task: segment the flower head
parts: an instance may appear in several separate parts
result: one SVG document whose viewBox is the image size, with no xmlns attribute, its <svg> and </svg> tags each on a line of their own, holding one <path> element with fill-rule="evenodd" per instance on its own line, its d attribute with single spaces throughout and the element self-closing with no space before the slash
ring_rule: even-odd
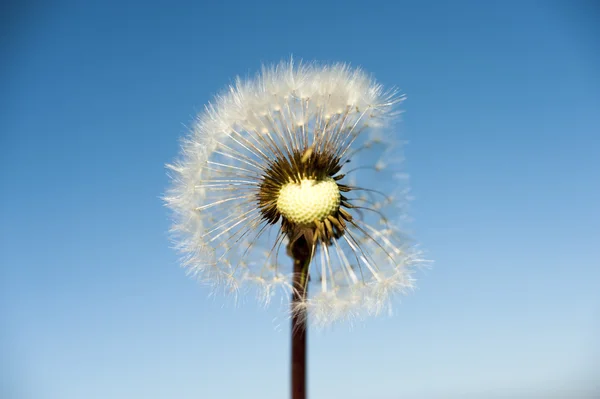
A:
<svg viewBox="0 0 600 399">
<path fill-rule="evenodd" d="M 185 266 L 204 281 L 230 291 L 253 286 L 266 303 L 280 290 L 293 291 L 291 261 L 285 256 L 297 242 L 303 242 L 311 260 L 304 284 L 311 287 L 303 300 L 295 304 L 296 310 L 307 310 L 316 324 L 327 324 L 335 320 L 379 313 L 389 305 L 390 295 L 412 288 L 411 266 L 418 262 L 417 254 L 398 231 L 396 222 L 402 214 L 403 196 L 388 192 L 398 186 L 396 165 L 401 157 L 385 133 L 397 111 L 394 107 L 404 99 L 393 91 L 386 92 L 363 72 L 343 64 L 325 66 L 284 63 L 263 70 L 252 80 L 238 80 L 210 104 L 198 118 L 190 135 L 183 141 L 181 160 L 169 166 L 174 182 L 165 200 L 174 214 L 175 242 L 183 254 Z"/>
</svg>

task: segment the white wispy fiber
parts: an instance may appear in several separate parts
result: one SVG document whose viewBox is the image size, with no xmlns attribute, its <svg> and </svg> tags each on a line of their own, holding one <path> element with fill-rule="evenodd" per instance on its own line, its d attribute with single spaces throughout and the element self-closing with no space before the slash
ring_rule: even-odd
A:
<svg viewBox="0 0 600 399">
<path fill-rule="evenodd" d="M 265 181 L 275 173 L 277 160 L 284 161 L 289 182 L 305 179 L 294 168 L 308 160 L 335 160 L 339 167 L 328 180 L 335 179 L 343 196 L 339 211 L 310 225 L 295 226 L 309 232 L 313 255 L 309 270 L 308 297 L 295 308 L 307 308 L 310 321 L 318 325 L 326 325 L 337 320 L 376 315 L 390 308 L 390 297 L 414 287 L 410 272 L 420 260 L 418 252 L 397 228 L 405 215 L 406 182 L 399 168 L 401 161 L 400 148 L 391 137 L 394 117 L 399 114 L 397 106 L 404 99 L 394 91 L 386 91 L 362 71 L 343 64 L 324 65 L 284 62 L 272 67 L 264 67 L 254 79 L 239 79 L 214 99 L 198 117 L 189 136 L 183 139 L 180 160 L 168 166 L 173 183 L 164 200 L 173 213 L 173 238 L 189 272 L 218 289 L 237 294 L 241 290 L 252 289 L 265 304 L 280 294 L 287 298 L 292 289 L 292 260 L 286 255 L 286 245 L 295 238 L 283 226 L 285 219 L 277 207 L 277 191 L 265 200 Z M 301 160 L 293 160 L 293 154 L 302 154 Z"/>
</svg>

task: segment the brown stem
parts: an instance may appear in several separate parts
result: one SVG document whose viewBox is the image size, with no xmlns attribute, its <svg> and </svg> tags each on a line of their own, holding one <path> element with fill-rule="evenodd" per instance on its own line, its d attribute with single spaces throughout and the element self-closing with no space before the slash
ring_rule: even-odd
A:
<svg viewBox="0 0 600 399">
<path fill-rule="evenodd" d="M 306 321 L 307 319 L 306 308 L 297 305 L 305 300 L 307 292 L 308 267 L 311 259 L 311 250 L 305 238 L 301 237 L 290 246 L 289 251 L 294 260 L 294 265 L 293 284 L 294 288 L 291 300 L 291 399 L 306 399 L 307 395 L 307 368 L 306 364 L 307 356 L 307 340 Z"/>
</svg>

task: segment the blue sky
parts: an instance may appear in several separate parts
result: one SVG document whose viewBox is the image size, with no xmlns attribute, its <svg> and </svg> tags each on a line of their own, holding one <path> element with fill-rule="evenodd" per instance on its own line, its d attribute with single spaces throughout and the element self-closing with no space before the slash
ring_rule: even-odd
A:
<svg viewBox="0 0 600 399">
<path fill-rule="evenodd" d="M 62 2 L 16 5 L 2 12 L 0 116 L 0 264 L 0 396 L 10 398 L 282 398 L 288 393 L 288 324 L 278 308 L 261 309 L 251 301 L 237 308 L 221 298 L 208 298 L 208 290 L 186 277 L 167 238 L 169 219 L 159 198 L 169 183 L 163 166 L 178 154 L 178 139 L 206 102 L 236 75 L 251 75 L 263 64 L 294 56 L 305 60 L 344 61 L 365 68 L 386 86 L 397 85 L 408 97 L 398 134 L 409 141 L 406 164 L 413 186 L 412 233 L 436 264 L 418 274 L 418 291 L 396 303 L 396 315 L 367 321 L 351 330 L 343 324 L 322 332 L 310 331 L 309 378 L 311 398 L 589 398 L 600 389 L 594 380 L 600 373 L 600 156 L 600 29 L 593 24 L 600 12 L 594 1 L 454 2 L 257 1 L 251 2 L 109 2 Z"/>
</svg>

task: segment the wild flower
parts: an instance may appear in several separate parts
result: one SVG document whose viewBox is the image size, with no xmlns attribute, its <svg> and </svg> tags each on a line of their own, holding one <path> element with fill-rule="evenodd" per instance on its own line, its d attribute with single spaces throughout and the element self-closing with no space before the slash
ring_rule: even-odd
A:
<svg viewBox="0 0 600 399">
<path fill-rule="evenodd" d="M 405 99 L 394 91 L 386 91 L 362 71 L 343 64 L 324 65 L 284 62 L 272 67 L 266 67 L 253 79 L 239 79 L 214 99 L 198 117 L 189 136 L 184 139 L 180 159 L 169 166 L 173 182 L 165 200 L 172 212 L 174 241 L 183 255 L 183 265 L 201 280 L 227 292 L 253 289 L 266 304 L 280 292 L 304 291 L 292 307 L 292 314 L 308 314 L 313 323 L 323 326 L 337 320 L 378 314 L 389 307 L 391 295 L 412 289 L 411 269 L 420 261 L 418 253 L 398 228 L 404 216 L 405 194 L 399 147 L 393 137 L 392 123 L 399 112 L 396 106 Z M 299 280 L 287 255 L 307 258 Z"/>
</svg>

